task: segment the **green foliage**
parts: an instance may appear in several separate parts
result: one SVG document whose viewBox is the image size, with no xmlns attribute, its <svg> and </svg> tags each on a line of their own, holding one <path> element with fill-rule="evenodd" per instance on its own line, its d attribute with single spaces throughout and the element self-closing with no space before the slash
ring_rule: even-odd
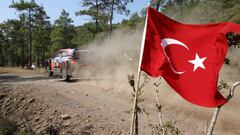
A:
<svg viewBox="0 0 240 135">
<path fill-rule="evenodd" d="M 90 42 L 94 40 L 95 36 L 95 24 L 91 23 L 87 23 L 87 24 L 82 25 L 84 26 L 79 26 L 75 28 L 76 30 L 76 36 L 73 40 L 73 43 L 77 45 L 77 46 L 81 46 L 85 45 Z"/>
<path fill-rule="evenodd" d="M 33 39 L 34 45 L 33 50 L 34 48 L 33 54 L 35 54 L 34 57 L 34 61 L 36 61 L 38 66 L 40 66 L 40 64 L 44 64 L 44 62 L 46 58 L 46 52 L 51 45 L 51 37 L 50 39 L 51 31 L 51 25 L 49 20 L 48 20 L 49 18 L 46 13 L 44 9 L 44 7 L 39 7 L 36 9 L 36 13 L 34 16 L 34 25 L 35 27 L 33 31 Z"/>
<path fill-rule="evenodd" d="M 0 33 L 2 42 L 1 43 L 2 54 L 1 61 L 1 65 L 9 64 L 10 65 L 15 66 L 21 64 L 21 47 L 24 47 L 25 45 L 25 41 L 23 40 L 24 36 L 23 30 L 24 32 L 23 22 L 22 22 L 18 20 L 9 20 L 2 24 L 0 25 L 1 31 Z M 9 63 L 10 62 L 12 63 Z"/>
<path fill-rule="evenodd" d="M 224 80 L 220 80 L 218 83 L 218 90 L 227 89 L 231 88 L 230 87 Z"/>
<path fill-rule="evenodd" d="M 0 115 L 0 135 L 28 135 L 28 133 L 26 133 L 26 132 L 19 129 L 18 130 L 18 126 L 14 122 L 10 121 L 2 116 L 1 112 Z"/>
<path fill-rule="evenodd" d="M 12 5 L 8 6 L 11 8 L 14 8 L 18 10 L 19 11 L 29 10 L 33 10 L 39 6 L 34 2 L 36 1 L 32 0 L 29 2 L 22 0 L 21 0 L 18 2 L 12 1 Z"/>
<path fill-rule="evenodd" d="M 0 115 L 0 135 L 13 135 L 17 129 L 17 127 L 15 123 L 11 122 L 8 120 L 2 117 L 1 113 Z"/>
<path fill-rule="evenodd" d="M 211 22 L 213 23 L 223 21 L 230 21 L 238 23 L 240 23 L 240 16 L 238 12 L 240 8 L 239 0 L 210 0 L 212 1 L 206 0 L 170 0 L 172 1 L 166 0 L 162 0 L 161 10 L 166 14 L 172 18 L 179 21 L 183 22 L 192 23 L 207 23 Z"/>
<path fill-rule="evenodd" d="M 38 8 L 38 5 L 34 2 L 36 1 L 32 0 L 29 2 L 25 2 L 24 0 L 20 0 L 20 2 L 18 2 L 12 1 L 12 5 L 8 6 L 11 8 L 15 8 L 17 11 L 21 12 L 28 11 L 22 14 L 24 14 L 29 17 L 24 19 L 28 19 L 28 23 L 27 24 L 29 28 L 29 55 L 28 59 L 29 63 L 28 66 L 29 68 L 32 64 L 32 15 L 36 8 Z M 23 62 L 22 61 L 22 66 L 24 66 Z"/>
<path fill-rule="evenodd" d="M 55 22 L 54 28 L 51 35 L 52 46 L 51 51 L 53 53 L 58 50 L 60 49 L 67 48 L 75 48 L 76 46 L 77 45 L 73 43 L 73 40 L 76 34 L 76 32 L 74 26 L 72 24 L 73 20 L 70 18 L 69 17 L 69 13 L 64 10 L 63 9 L 60 16 Z"/>
<path fill-rule="evenodd" d="M 100 26 L 102 25 L 106 25 L 109 17 L 108 16 L 107 12 L 104 11 L 106 11 L 105 9 L 106 1 L 104 0 L 83 0 L 82 5 L 82 6 L 87 8 L 88 9 L 81 10 L 77 12 L 76 11 L 76 15 L 85 15 L 90 16 L 91 20 L 90 22 L 93 21 L 95 22 L 95 33 L 101 32 L 101 30 Z"/>
<path fill-rule="evenodd" d="M 227 32 L 226 36 L 228 43 L 229 46 L 239 47 L 240 45 L 240 33 L 230 33 L 232 32 L 228 33 Z"/>
<path fill-rule="evenodd" d="M 130 10 L 128 9 L 127 8 L 127 4 L 131 2 L 133 2 L 133 0 L 110 0 L 106 2 L 106 8 L 107 12 L 109 12 L 110 13 L 109 18 L 110 16 L 109 20 L 110 24 L 109 28 L 110 34 L 111 35 L 113 27 L 112 23 L 114 16 L 114 14 L 115 12 L 119 14 L 123 14 L 128 15 L 130 14 Z"/>
<path fill-rule="evenodd" d="M 153 128 L 152 129 L 152 134 L 155 135 L 163 135 L 161 134 L 168 135 L 180 135 L 181 133 L 181 131 L 176 127 L 176 123 L 178 122 L 174 121 L 176 122 L 170 121 L 168 121 L 164 123 L 163 126 L 162 126 L 158 124 L 149 124 L 149 127 Z"/>
<path fill-rule="evenodd" d="M 128 20 L 123 20 L 121 25 L 124 27 L 125 27 L 128 26 L 126 27 L 136 28 L 137 25 L 141 22 L 145 21 L 145 19 L 140 17 L 138 13 L 133 13 L 130 17 L 130 19 Z"/>
</svg>

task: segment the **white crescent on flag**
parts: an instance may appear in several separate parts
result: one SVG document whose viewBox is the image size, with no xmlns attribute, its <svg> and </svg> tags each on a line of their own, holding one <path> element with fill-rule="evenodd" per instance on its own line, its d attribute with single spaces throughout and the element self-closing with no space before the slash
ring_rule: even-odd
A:
<svg viewBox="0 0 240 135">
<path fill-rule="evenodd" d="M 181 71 L 181 72 L 174 69 L 168 56 L 165 51 L 165 48 L 170 45 L 177 45 L 181 46 L 185 48 L 189 51 L 189 48 L 183 43 L 175 39 L 169 38 L 165 38 L 161 40 L 161 45 L 163 48 L 164 53 L 167 58 L 169 63 L 170 63 L 170 66 L 174 73 L 178 74 L 182 74 L 186 72 L 185 71 Z"/>
</svg>

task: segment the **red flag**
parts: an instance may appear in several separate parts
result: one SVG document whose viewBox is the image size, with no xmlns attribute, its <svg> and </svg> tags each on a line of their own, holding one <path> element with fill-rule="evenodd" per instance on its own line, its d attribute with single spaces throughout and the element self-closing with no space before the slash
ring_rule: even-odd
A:
<svg viewBox="0 0 240 135">
<path fill-rule="evenodd" d="M 148 8 L 148 13 L 145 42 L 141 65 L 141 69 L 153 77 L 162 76 L 172 88 L 184 98 L 190 102 L 201 106 L 214 107 L 225 104 L 226 100 L 218 91 L 217 86 L 218 75 L 221 67 L 224 61 L 228 46 L 225 34 L 228 32 L 240 32 L 240 25 L 228 22 L 212 24 L 197 25 L 183 24 L 170 19 L 152 8 Z"/>
</svg>

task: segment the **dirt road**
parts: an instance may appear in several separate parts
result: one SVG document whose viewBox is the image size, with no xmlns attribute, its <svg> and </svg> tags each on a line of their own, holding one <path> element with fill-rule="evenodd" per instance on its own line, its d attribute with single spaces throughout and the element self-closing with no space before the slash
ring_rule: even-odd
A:
<svg viewBox="0 0 240 135">
<path fill-rule="evenodd" d="M 46 77 L 43 71 L 29 71 L 16 68 L 0 68 L 0 111 L 11 120 L 17 122 L 20 128 L 34 134 L 48 134 L 52 132 L 58 133 L 62 135 L 123 135 L 129 134 L 131 102 L 131 88 L 128 84 L 127 80 L 118 82 L 105 79 L 76 79 L 67 83 L 56 77 L 52 78 Z M 180 97 L 163 82 L 160 88 L 160 100 L 162 105 L 163 119 L 164 123 L 169 126 L 167 130 L 173 130 L 172 135 L 176 130 L 176 134 L 191 135 L 203 135 L 206 126 L 210 121 L 212 113 L 214 109 L 205 108 L 193 105 Z M 214 131 L 215 135 L 240 135 L 240 92 L 236 89 L 236 95 L 231 101 L 222 108 Z M 141 97 L 142 100 L 141 105 L 147 113 L 140 113 L 140 129 L 139 134 L 144 135 L 156 134 L 160 131 L 155 127 L 158 123 L 157 117 L 158 113 L 156 108 L 155 93 L 153 89 L 153 83 L 157 80 L 151 80 L 145 87 Z M 240 77 L 234 74 L 227 69 L 231 67 L 225 67 L 222 74 L 230 75 L 228 83 L 231 84 Z M 228 93 L 228 90 L 222 90 L 225 97 Z M 222 76 L 220 78 L 226 78 L 226 76 Z"/>
</svg>

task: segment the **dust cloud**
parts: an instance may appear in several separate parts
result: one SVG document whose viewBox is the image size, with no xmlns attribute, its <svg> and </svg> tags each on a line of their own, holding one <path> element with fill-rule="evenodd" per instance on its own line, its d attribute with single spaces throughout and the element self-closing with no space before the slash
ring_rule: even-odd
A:
<svg viewBox="0 0 240 135">
<path fill-rule="evenodd" d="M 140 49 L 141 41 L 143 30 L 143 25 L 139 25 L 134 29 L 123 29 L 115 30 L 111 36 L 111 40 L 109 36 L 106 38 L 102 40 L 99 38 L 94 41 L 88 45 L 87 46 L 87 50 L 89 50 L 88 56 L 86 57 L 86 61 L 88 61 L 88 66 L 82 70 L 80 71 L 85 78 L 107 79 L 119 81 L 127 81 L 127 74 L 134 74 L 136 71 L 138 67 L 139 49 Z"/>
<path fill-rule="evenodd" d="M 230 64 L 232 68 L 236 68 L 236 69 L 240 70 L 240 48 L 235 47 L 231 46 L 233 47 L 229 47 L 227 56 L 230 60 Z"/>
<path fill-rule="evenodd" d="M 239 81 L 240 77 L 240 48 L 237 48 L 232 46 L 228 48 L 228 52 L 226 57 L 229 59 L 230 59 L 230 65 L 228 65 L 224 64 L 222 68 L 220 73 L 220 77 L 219 80 L 223 80 L 226 81 L 226 82 L 231 84 L 237 81 Z"/>
</svg>

